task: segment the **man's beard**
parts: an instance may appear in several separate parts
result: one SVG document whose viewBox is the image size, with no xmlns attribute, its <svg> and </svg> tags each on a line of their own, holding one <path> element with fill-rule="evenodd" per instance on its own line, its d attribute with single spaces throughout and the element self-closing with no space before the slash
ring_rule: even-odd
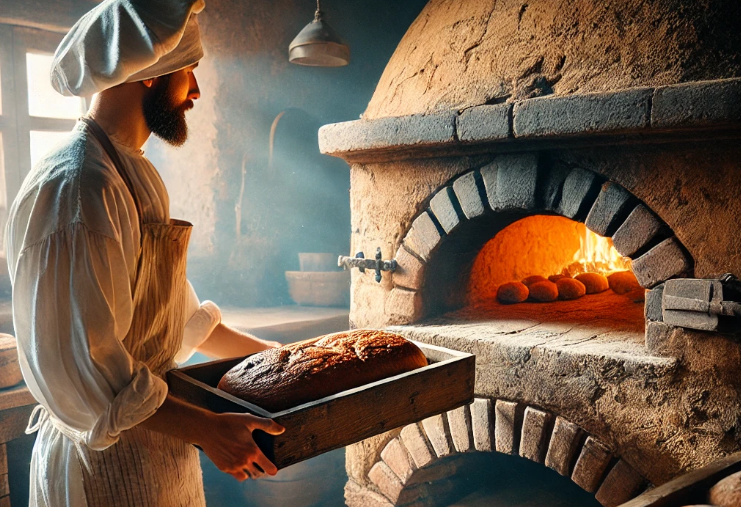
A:
<svg viewBox="0 0 741 507">
<path fill-rule="evenodd" d="M 185 111 L 193 106 L 190 100 L 178 106 L 174 105 L 175 100 L 170 90 L 170 75 L 165 75 L 160 78 L 155 88 L 144 98 L 143 111 L 146 123 L 151 132 L 164 141 L 174 146 L 180 146 L 184 144 L 188 135 L 188 129 L 185 117 Z"/>
</svg>

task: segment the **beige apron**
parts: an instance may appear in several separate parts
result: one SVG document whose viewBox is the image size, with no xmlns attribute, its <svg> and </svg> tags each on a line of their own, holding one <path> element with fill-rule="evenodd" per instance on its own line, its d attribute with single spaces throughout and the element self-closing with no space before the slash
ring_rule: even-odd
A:
<svg viewBox="0 0 741 507">
<path fill-rule="evenodd" d="M 175 437 L 136 427 L 121 433 L 119 442 L 102 451 L 94 451 L 81 444 L 77 447 L 82 466 L 83 483 L 88 507 L 204 507 L 205 503 L 199 455 L 195 447 Z M 146 364 L 153 374 L 163 377 L 167 371 L 175 366 L 173 359 L 182 345 L 187 297 L 186 263 L 187 248 L 192 226 L 187 222 L 171 220 L 169 224 L 159 223 L 140 224 L 141 246 L 133 299 L 134 308 L 131 326 L 123 344 L 133 358 Z M 117 170 L 127 185 L 137 206 L 137 211 L 142 215 L 136 194 L 115 150 L 105 134 L 94 122 L 84 119 L 89 131 L 96 136 L 113 160 Z"/>
</svg>

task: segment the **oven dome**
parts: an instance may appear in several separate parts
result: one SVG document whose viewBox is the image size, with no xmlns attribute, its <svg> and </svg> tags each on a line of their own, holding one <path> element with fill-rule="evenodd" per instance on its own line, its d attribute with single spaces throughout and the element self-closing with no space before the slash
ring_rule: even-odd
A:
<svg viewBox="0 0 741 507">
<path fill-rule="evenodd" d="M 552 0 L 490 1 L 470 0 L 431 0 L 406 33 L 387 66 L 364 115 L 367 119 L 464 108 L 487 103 L 508 102 L 546 95 L 565 95 L 741 76 L 741 38 L 737 36 L 741 19 L 741 8 L 736 0 L 575 0 L 571 2 L 556 2 Z"/>
</svg>

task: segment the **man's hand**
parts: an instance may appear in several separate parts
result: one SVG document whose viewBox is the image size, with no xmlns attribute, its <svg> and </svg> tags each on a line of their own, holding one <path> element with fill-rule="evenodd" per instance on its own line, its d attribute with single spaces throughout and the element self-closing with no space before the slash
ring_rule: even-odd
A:
<svg viewBox="0 0 741 507">
<path fill-rule="evenodd" d="M 218 414 L 199 407 L 168 394 L 166 399 L 154 415 L 143 421 L 140 426 L 149 430 L 171 435 L 192 444 L 198 445 L 220 470 L 230 474 L 241 481 L 249 477 L 258 478 L 264 474 L 275 475 L 278 469 L 262 452 L 255 443 L 252 434 L 252 430 L 259 429 L 274 436 L 284 432 L 284 428 L 272 420 L 247 414 L 230 413 Z"/>
<path fill-rule="evenodd" d="M 224 414 L 212 414 L 210 428 L 204 429 L 203 434 L 198 443 L 205 453 L 220 470 L 231 475 L 240 481 L 248 478 L 257 479 L 266 473 L 271 476 L 277 473 L 277 468 L 262 452 L 255 443 L 252 434 L 252 430 L 259 429 L 273 435 L 278 435 L 284 432 L 284 428 L 272 420 L 247 414 L 226 413 Z"/>
</svg>

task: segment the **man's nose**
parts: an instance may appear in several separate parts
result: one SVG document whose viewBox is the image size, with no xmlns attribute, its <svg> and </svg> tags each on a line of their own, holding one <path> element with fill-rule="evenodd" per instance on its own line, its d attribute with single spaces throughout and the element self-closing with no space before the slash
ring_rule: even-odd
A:
<svg viewBox="0 0 741 507">
<path fill-rule="evenodd" d="M 191 72 L 189 82 L 189 87 L 188 98 L 192 100 L 197 100 L 200 96 L 200 91 L 195 75 Z"/>
</svg>

